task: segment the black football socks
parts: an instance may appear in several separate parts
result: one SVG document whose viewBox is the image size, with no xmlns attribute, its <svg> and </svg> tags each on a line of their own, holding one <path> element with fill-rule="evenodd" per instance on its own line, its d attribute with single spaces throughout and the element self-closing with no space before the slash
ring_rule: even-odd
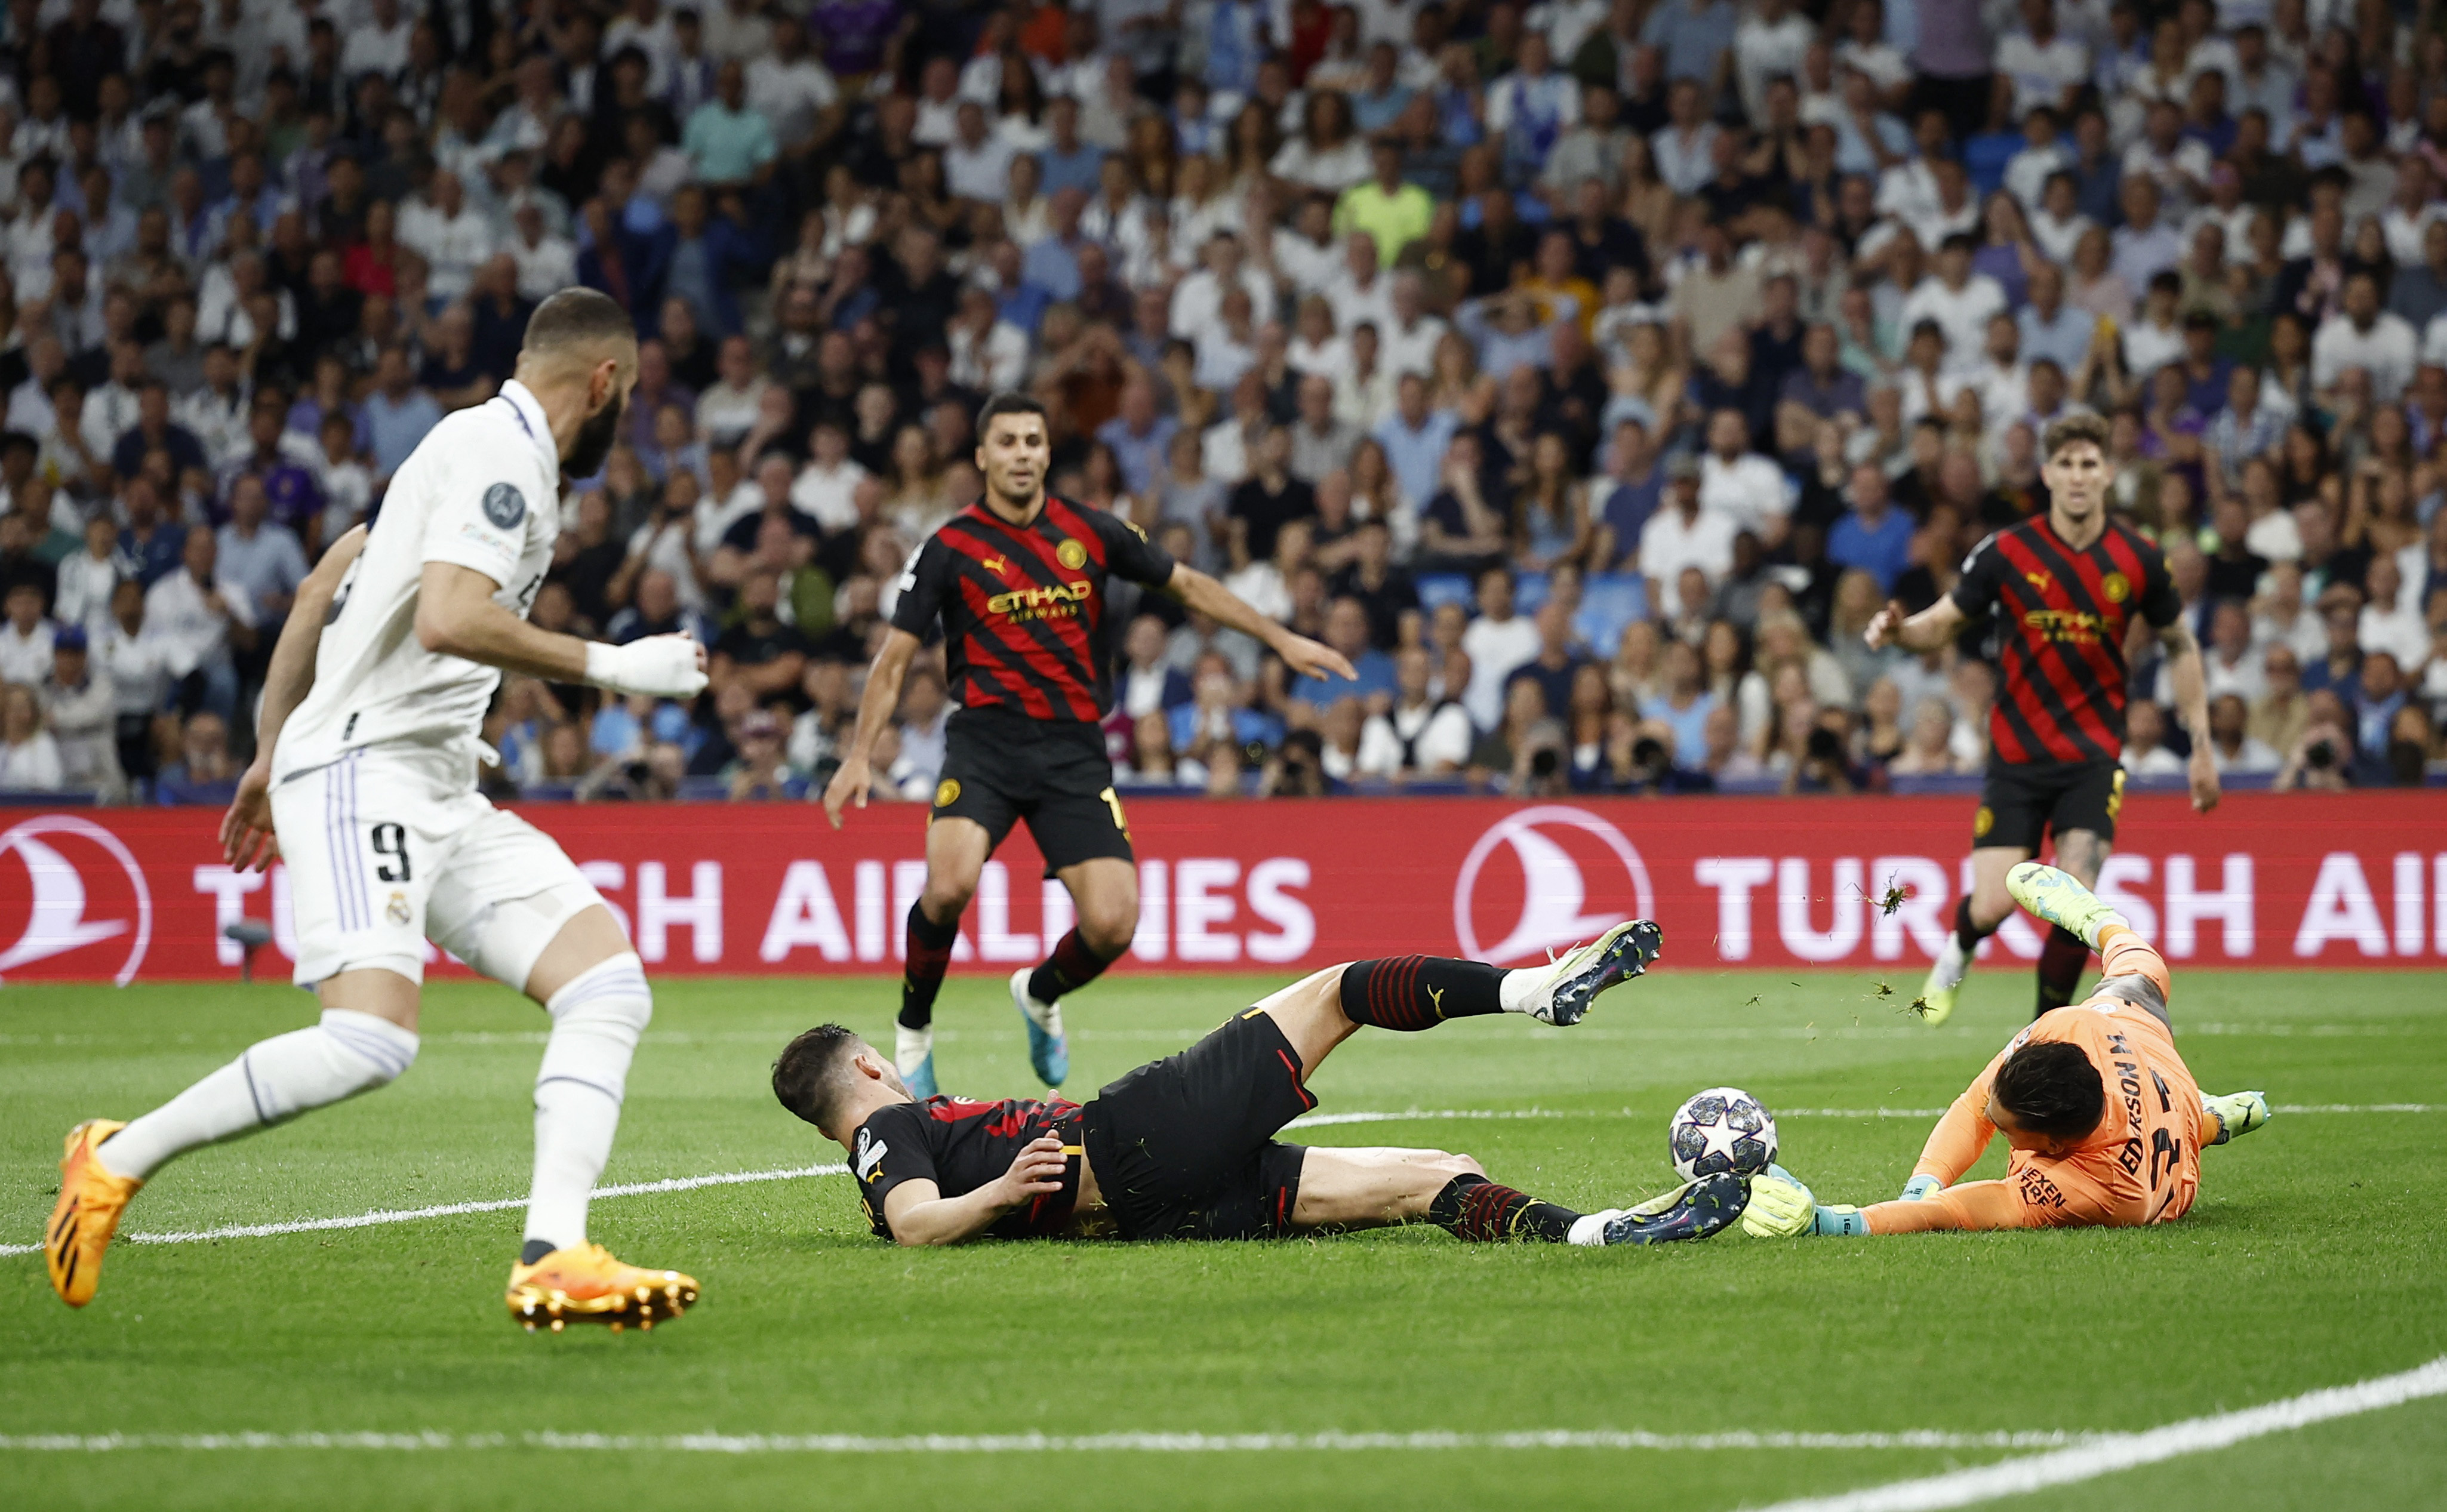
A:
<svg viewBox="0 0 2447 1512">
<path fill-rule="evenodd" d="M 1030 997 L 1040 1003 L 1052 1004 L 1098 977 L 1111 963 L 1111 959 L 1098 955 L 1088 944 L 1079 930 L 1074 927 L 1063 936 L 1046 960 L 1034 970 L 1026 985 Z"/>
<path fill-rule="evenodd" d="M 913 902 L 906 920 L 905 964 L 901 1005 L 896 1021 L 902 1029 L 922 1030 L 931 1024 L 932 1011 L 958 934 L 958 917 L 939 924 L 923 914 L 922 902 Z"/>
<path fill-rule="evenodd" d="M 1341 1011 L 1355 1023 L 1401 1031 L 1426 1030 L 1451 1018 L 1493 1014 L 1501 1011 L 1500 989 L 1507 973 L 1499 968 L 1472 961 L 1417 954 L 1358 961 L 1346 967 L 1338 984 Z"/>
<path fill-rule="evenodd" d="M 1560 1243 L 1568 1242 L 1572 1225 L 1582 1215 L 1474 1175 L 1456 1176 L 1433 1198 L 1428 1219 L 1466 1241 L 1534 1240 Z"/>
<path fill-rule="evenodd" d="M 2070 1004 L 2089 961 L 2091 947 L 2079 936 L 2059 926 L 2052 926 L 2037 966 L 2037 1016 Z"/>
</svg>

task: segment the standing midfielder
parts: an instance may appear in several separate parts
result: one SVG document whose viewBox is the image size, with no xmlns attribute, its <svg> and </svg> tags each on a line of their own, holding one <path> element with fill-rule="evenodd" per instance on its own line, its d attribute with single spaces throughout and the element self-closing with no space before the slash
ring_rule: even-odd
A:
<svg viewBox="0 0 2447 1512">
<path fill-rule="evenodd" d="M 703 648 L 679 634 L 616 647 L 536 629 L 524 618 L 552 559 L 562 476 L 590 477 L 606 459 L 637 372 L 637 347 L 628 314 L 602 293 L 570 288 L 547 299 L 531 317 L 514 376 L 493 400 L 443 420 L 394 476 L 376 524 L 336 542 L 302 588 L 271 660 L 259 718 L 259 750 L 221 827 L 229 864 L 262 868 L 282 858 L 295 881 L 296 982 L 320 997 L 319 1023 L 264 1041 L 134 1123 L 90 1120 L 70 1133 L 46 1250 L 51 1284 L 71 1307 L 92 1298 L 106 1247 L 129 1198 L 174 1156 L 389 1084 L 414 1061 L 427 939 L 544 1006 L 552 1021 L 534 1092 L 535 1156 L 524 1238 L 506 1294 L 512 1316 L 532 1328 L 566 1318 L 652 1324 L 696 1300 L 692 1278 L 623 1265 L 585 1238 L 588 1200 L 615 1136 L 629 1062 L 652 1010 L 642 964 L 603 902 L 554 841 L 477 793 L 479 729 L 503 671 L 649 696 L 692 698 L 706 686 Z"/>
<path fill-rule="evenodd" d="M 2120 761 L 2128 676 L 2123 646 L 2136 610 L 2165 649 L 2180 719 L 2193 739 L 2188 776 L 2195 811 L 2208 812 L 2220 799 L 2219 780 L 2210 753 L 2203 661 L 2160 553 L 2151 541 L 2107 516 L 2107 493 L 2115 478 L 2104 420 L 2086 414 L 2059 420 L 2045 430 L 2042 478 L 2051 498 L 2049 512 L 1989 536 L 1974 549 L 1953 592 L 1909 618 L 1892 602 L 1868 627 L 1865 638 L 1873 651 L 1890 640 L 1916 653 L 1944 647 L 1966 623 L 1996 614 L 2002 677 L 1990 717 L 1988 770 L 1973 827 L 1973 883 L 1923 990 L 1925 1022 L 1942 1024 L 1952 1012 L 1974 950 L 2013 910 L 2006 876 L 2054 834 L 2056 864 L 2092 887 L 2111 848 L 2125 779 Z M 2091 951 L 2077 935 L 2054 927 L 2038 961 L 2038 1014 L 2070 1004 Z"/>
<path fill-rule="evenodd" d="M 926 836 L 927 884 L 906 917 L 905 970 L 894 1062 L 915 1097 L 934 1097 L 932 1008 L 984 863 L 1016 821 L 1024 818 L 1049 869 L 1072 898 L 1077 921 L 1038 966 L 1013 974 L 1012 998 L 1028 1024 L 1031 1064 L 1046 1086 L 1060 1086 L 1069 1068 L 1059 1000 L 1097 976 L 1130 945 L 1140 913 L 1135 864 L 1100 725 L 1111 702 L 1112 622 L 1106 586 L 1114 576 L 1171 594 L 1191 610 L 1261 640 L 1299 675 L 1356 674 L 1343 656 L 1268 619 L 1207 575 L 1175 561 L 1133 524 L 1046 493 L 1051 446 L 1043 405 L 1007 392 L 981 406 L 975 461 L 987 481 L 983 497 L 942 525 L 913 554 L 900 583 L 890 629 L 869 673 L 851 744 L 824 798 L 836 828 L 847 804 L 866 805 L 871 747 L 893 716 L 909 662 L 939 620 L 945 640 L 947 684 L 958 703 Z"/>
</svg>

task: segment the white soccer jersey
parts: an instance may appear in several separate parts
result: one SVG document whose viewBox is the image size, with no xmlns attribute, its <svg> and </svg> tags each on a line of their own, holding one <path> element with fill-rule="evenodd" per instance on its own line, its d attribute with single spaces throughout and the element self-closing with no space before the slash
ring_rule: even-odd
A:
<svg viewBox="0 0 2447 1512">
<path fill-rule="evenodd" d="M 396 472 L 361 555 L 344 580 L 318 645 L 314 686 L 281 731 L 275 756 L 275 780 L 336 760 L 348 750 L 385 741 L 438 745 L 475 742 L 501 675 L 497 669 L 424 649 L 413 629 L 423 565 L 447 561 L 481 572 L 500 586 L 493 601 L 523 618 L 547 571 L 560 522 L 558 452 L 542 410 L 530 391 L 513 379 L 493 401 L 445 418 Z"/>
</svg>

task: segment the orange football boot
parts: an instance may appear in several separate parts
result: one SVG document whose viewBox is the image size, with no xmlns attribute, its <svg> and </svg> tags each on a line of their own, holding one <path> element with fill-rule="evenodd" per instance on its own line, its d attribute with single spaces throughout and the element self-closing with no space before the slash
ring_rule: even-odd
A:
<svg viewBox="0 0 2447 1512">
<path fill-rule="evenodd" d="M 632 1322 L 650 1330 L 658 1319 L 676 1316 L 700 1297 L 697 1280 L 672 1270 L 645 1270 L 620 1262 L 598 1243 L 554 1250 L 531 1265 L 514 1264 L 506 1297 L 509 1314 L 531 1332 L 545 1326 L 560 1332 L 567 1321 L 603 1322 L 618 1332 Z"/>
<path fill-rule="evenodd" d="M 58 1199 L 46 1232 L 45 1254 L 49 1280 L 55 1291 L 68 1306 L 82 1308 L 95 1295 L 104 1254 L 128 1201 L 143 1184 L 141 1180 L 117 1176 L 106 1169 L 94 1153 L 98 1144 L 126 1125 L 119 1121 L 89 1120 L 74 1127 L 66 1138 Z"/>
</svg>

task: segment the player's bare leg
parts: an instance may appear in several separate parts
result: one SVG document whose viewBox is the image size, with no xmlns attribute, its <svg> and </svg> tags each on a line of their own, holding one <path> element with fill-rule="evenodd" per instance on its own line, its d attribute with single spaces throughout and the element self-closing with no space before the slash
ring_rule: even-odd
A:
<svg viewBox="0 0 2447 1512">
<path fill-rule="evenodd" d="M 1067 1040 L 1060 1016 L 1060 999 L 1096 978 L 1129 947 L 1138 924 L 1139 903 L 1136 867 L 1129 860 L 1097 857 L 1061 868 L 1056 874 L 1071 896 L 1076 917 L 1074 926 L 1050 947 L 1048 957 L 1036 967 L 1015 971 L 1010 981 L 1015 1006 L 1029 1025 L 1030 1063 L 1047 1087 L 1060 1087 L 1068 1072 Z"/>
<path fill-rule="evenodd" d="M 905 921 L 905 958 L 901 1003 L 897 1019 L 896 1068 L 913 1096 L 921 1100 L 938 1094 L 933 1057 L 932 1011 L 958 936 L 960 917 L 974 896 L 993 842 L 987 829 L 973 820 L 945 814 L 930 819 L 926 838 L 927 880 Z"/>
<path fill-rule="evenodd" d="M 1955 923 L 1931 968 L 1922 992 L 1923 1020 L 1933 1027 L 1944 1023 L 1954 1011 L 1962 985 L 1980 942 L 1995 932 L 2016 907 L 2006 882 L 2012 868 L 2033 859 L 2033 852 L 2011 845 L 1976 848 L 1972 854 L 1973 889 L 1958 902 Z M 2059 928 L 2049 935 L 2037 969 L 2041 1012 L 2071 1001 L 2090 949 Z M 2069 828 L 2054 837 L 2057 864 L 2087 886 L 2094 885 L 2112 845 L 2095 831 Z"/>
<path fill-rule="evenodd" d="M 641 963 L 610 911 L 598 902 L 585 907 L 561 924 L 528 972 L 524 989 L 553 1018 L 535 1089 L 535 1158 L 524 1240 L 504 1298 L 513 1316 L 531 1330 L 546 1326 L 558 1332 L 567 1320 L 604 1321 L 616 1330 L 634 1322 L 646 1329 L 696 1302 L 700 1289 L 693 1278 L 671 1270 L 644 1270 L 622 1263 L 586 1238 L 586 1208 L 616 1135 L 629 1065 L 653 1010 Z"/>
<path fill-rule="evenodd" d="M 387 1084 L 405 1071 L 417 1056 L 417 983 L 388 970 L 367 969 L 337 974 L 317 986 L 323 1011 L 319 1023 L 259 1042 L 161 1107 L 123 1126 L 101 1120 L 82 1125 L 69 1135 L 58 1200 L 46 1237 L 47 1268 L 56 1292 L 71 1306 L 85 1306 L 97 1288 L 103 1257 L 128 1201 L 161 1164 L 193 1148 L 247 1134 Z"/>
<path fill-rule="evenodd" d="M 1999 927 L 2015 906 L 2005 887 L 2006 876 L 2013 866 L 2031 858 L 2031 852 L 2016 846 L 1977 847 L 1972 853 L 1973 886 L 1958 902 L 1955 921 L 1925 982 L 1920 998 L 1923 1022 L 1934 1027 L 1945 1023 L 1958 1005 L 1960 990 L 1979 943 Z"/>
<path fill-rule="evenodd" d="M 1645 1243 L 1708 1236 L 1737 1219 L 1748 1194 L 1739 1179 L 1720 1178 L 1684 1187 L 1640 1207 L 1581 1214 L 1489 1181 L 1473 1158 L 1436 1150 L 1311 1148 L 1303 1161 L 1292 1223 L 1301 1229 L 1370 1227 L 1425 1219 L 1469 1240 L 1535 1239 L 1588 1245 Z M 1318 972 L 1271 995 L 1247 1011 L 1271 1017 L 1301 1062 L 1304 1081 L 1339 1044 L 1366 1026 L 1417 1032 L 1455 1018 L 1513 1011 L 1561 1025 L 1576 1022 L 1598 993 L 1643 971 L 1658 955 L 1662 937 L 1653 923 L 1629 921 L 1548 964 L 1514 972 L 1450 957 L 1407 956 L 1355 962 Z"/>
<path fill-rule="evenodd" d="M 2035 1016 L 2073 1002 L 2095 943 L 2059 924 L 2051 929 L 2036 970 L 2038 997 Z M 2070 828 L 2056 834 L 2054 853 L 2055 867 L 2077 879 L 2085 890 L 2095 888 L 2105 860 L 2112 852 L 2112 842 L 2089 829 Z"/>
</svg>

